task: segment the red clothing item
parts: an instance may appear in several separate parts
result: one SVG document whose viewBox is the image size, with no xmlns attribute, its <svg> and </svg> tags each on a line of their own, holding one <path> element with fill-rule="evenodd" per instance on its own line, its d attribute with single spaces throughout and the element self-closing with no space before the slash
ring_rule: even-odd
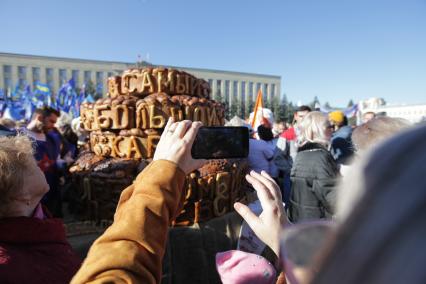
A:
<svg viewBox="0 0 426 284">
<path fill-rule="evenodd" d="M 292 128 L 289 128 L 283 132 L 280 136 L 284 138 L 288 141 L 291 141 L 296 140 L 296 135 L 294 127 L 290 127 Z"/>
<path fill-rule="evenodd" d="M 54 218 L 39 219 L 34 217 L 12 217 L 0 219 L 0 283 L 69 283 L 72 277 L 77 271 L 81 264 L 81 260 L 73 251 L 66 239 L 65 232 L 62 220 Z"/>
</svg>

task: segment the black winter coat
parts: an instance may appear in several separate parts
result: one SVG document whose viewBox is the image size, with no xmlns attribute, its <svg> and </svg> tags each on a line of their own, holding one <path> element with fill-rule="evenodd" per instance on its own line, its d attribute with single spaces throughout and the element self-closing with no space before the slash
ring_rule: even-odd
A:
<svg viewBox="0 0 426 284">
<path fill-rule="evenodd" d="M 327 218 L 331 218 L 335 211 L 336 193 L 336 184 L 339 173 L 337 165 L 329 151 L 324 146 L 314 143 L 307 143 L 299 149 L 291 173 L 291 179 L 292 183 L 288 216 L 291 222 L 297 222 L 307 220 L 320 219 Z"/>
</svg>

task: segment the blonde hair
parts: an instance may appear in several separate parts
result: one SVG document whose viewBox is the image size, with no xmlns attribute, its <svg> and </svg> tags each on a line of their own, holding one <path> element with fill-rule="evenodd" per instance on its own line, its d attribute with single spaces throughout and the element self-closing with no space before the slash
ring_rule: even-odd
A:
<svg viewBox="0 0 426 284">
<path fill-rule="evenodd" d="M 326 134 L 326 130 L 330 125 L 327 115 L 326 115 L 321 112 L 317 111 L 313 111 L 308 113 L 303 119 L 299 126 L 300 133 L 298 138 L 298 142 L 299 146 L 303 146 L 305 144 L 309 142 L 314 143 L 318 143 L 327 146 L 329 143 L 329 139 Z"/>
<path fill-rule="evenodd" d="M 17 135 L 19 136 L 7 137 L 0 137 L 0 202 L 3 208 L 9 201 L 9 199 L 22 189 L 25 172 L 30 165 L 35 162 L 33 155 L 33 147 L 29 138 L 24 135 Z"/>
</svg>

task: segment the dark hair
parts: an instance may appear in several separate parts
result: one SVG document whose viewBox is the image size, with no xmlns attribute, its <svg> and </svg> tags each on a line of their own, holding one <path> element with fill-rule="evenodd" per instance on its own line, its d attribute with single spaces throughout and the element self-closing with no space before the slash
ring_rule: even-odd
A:
<svg viewBox="0 0 426 284">
<path fill-rule="evenodd" d="M 297 111 L 304 111 L 311 112 L 312 110 L 309 106 L 303 105 L 299 107 L 298 107 Z"/>
<path fill-rule="evenodd" d="M 36 115 L 40 115 L 45 118 L 46 117 L 48 117 L 53 114 L 59 117 L 60 116 L 60 112 L 57 110 L 51 107 L 42 107 L 44 108 L 39 108 L 34 111 L 33 118 Z"/>
<path fill-rule="evenodd" d="M 423 148 L 426 143 L 426 125 L 407 131 L 389 140 L 375 151 L 362 171 L 363 178 L 362 182 L 365 192 L 348 217 L 339 229 L 334 241 L 325 257 L 319 272 L 311 283 L 319 284 L 324 283 L 344 283 L 348 284 L 363 283 L 426 283 L 426 271 L 424 267 L 426 256 L 424 249 L 426 242 L 426 228 L 425 224 L 426 216 L 426 182 L 423 169 L 426 162 L 426 152 Z"/>
<path fill-rule="evenodd" d="M 70 143 L 76 146 L 77 146 L 78 141 L 78 137 L 72 129 L 72 128 L 69 124 L 65 124 L 63 127 L 63 129 L 62 136 Z"/>
<path fill-rule="evenodd" d="M 267 127 L 263 125 L 260 125 L 257 129 L 258 134 L 260 139 L 267 141 L 271 141 L 273 138 L 273 134 L 272 129 Z"/>
</svg>

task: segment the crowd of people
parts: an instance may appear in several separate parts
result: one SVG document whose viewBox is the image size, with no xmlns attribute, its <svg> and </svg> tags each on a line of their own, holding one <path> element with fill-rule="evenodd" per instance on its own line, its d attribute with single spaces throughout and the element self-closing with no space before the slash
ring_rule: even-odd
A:
<svg viewBox="0 0 426 284">
<path fill-rule="evenodd" d="M 422 224 L 426 194 L 421 164 L 426 160 L 425 151 L 420 148 L 426 139 L 425 125 L 415 126 L 404 120 L 366 113 L 360 126 L 348 126 L 348 119 L 340 110 L 326 114 L 302 105 L 294 114 L 292 125 L 266 123 L 251 131 L 250 148 L 248 162 L 251 169 L 246 178 L 261 204 L 261 214 L 255 214 L 248 204 L 235 203 L 234 207 L 255 234 L 274 253 L 270 259 L 244 251 L 217 252 L 217 270 L 223 283 L 407 283 L 422 283 L 426 281 L 426 275 L 420 267 L 425 257 L 420 248 L 424 243 L 426 232 Z M 0 283 L 129 283 L 161 283 L 162 259 L 164 255 L 169 225 L 176 218 L 183 206 L 185 176 L 203 165 L 207 161 L 191 158 L 191 148 L 201 122 L 169 120 L 160 138 L 153 160 L 122 193 L 117 206 L 113 224 L 93 243 L 84 261 L 78 258 L 67 240 L 62 221 L 63 186 L 67 181 L 67 169 L 78 155 L 78 137 L 69 123 L 61 123 L 62 114 L 51 108 L 37 109 L 28 125 L 16 125 L 14 121 L 0 120 L 0 247 Z"/>
<path fill-rule="evenodd" d="M 7 131 L 3 136 L 7 136 L 8 132 L 16 135 L 19 133 L 28 136 L 34 144 L 34 157 L 39 167 L 45 175 L 48 184 L 50 189 L 42 198 L 42 202 L 55 217 L 63 217 L 61 189 L 64 185 L 68 177 L 67 169 L 74 161 L 78 154 L 78 138 L 71 126 L 71 121 L 63 121 L 67 114 L 62 114 L 57 110 L 49 107 L 41 108 L 35 110 L 30 121 L 26 124 L 17 124 L 12 120 L 4 118 L 0 120 L 0 124 L 4 132 Z"/>
</svg>

